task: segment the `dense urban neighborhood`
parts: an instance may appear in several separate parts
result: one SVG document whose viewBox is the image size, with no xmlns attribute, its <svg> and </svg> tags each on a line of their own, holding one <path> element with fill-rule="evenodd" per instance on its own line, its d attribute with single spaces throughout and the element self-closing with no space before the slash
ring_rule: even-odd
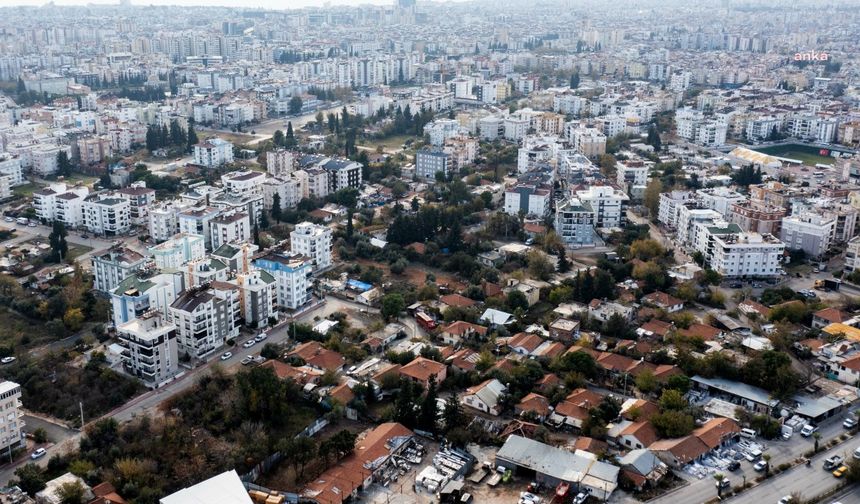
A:
<svg viewBox="0 0 860 504">
<path fill-rule="evenodd" d="M 120 0 L 117 4 L 0 5 L 0 504 L 181 504 L 502 503 L 539 504 L 860 503 L 860 12 L 857 0 L 722 0 L 711 4 L 674 0 L 504 2 L 405 0 L 306 7 L 253 0 L 226 7 Z"/>
</svg>

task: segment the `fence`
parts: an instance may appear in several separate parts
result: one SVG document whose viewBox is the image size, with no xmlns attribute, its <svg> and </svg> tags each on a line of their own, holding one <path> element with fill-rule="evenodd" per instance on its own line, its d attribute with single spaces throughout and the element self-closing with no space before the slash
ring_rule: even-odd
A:
<svg viewBox="0 0 860 504">
<path fill-rule="evenodd" d="M 274 452 L 256 465 L 247 473 L 239 478 L 247 485 L 252 484 L 263 474 L 267 472 L 280 463 L 284 456 L 279 452 Z M 311 437 L 329 424 L 328 420 L 324 418 L 318 418 L 294 437 Z"/>
</svg>

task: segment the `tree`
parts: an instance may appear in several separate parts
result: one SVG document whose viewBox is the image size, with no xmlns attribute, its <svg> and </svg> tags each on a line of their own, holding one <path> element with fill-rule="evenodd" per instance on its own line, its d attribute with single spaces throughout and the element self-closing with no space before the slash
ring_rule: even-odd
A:
<svg viewBox="0 0 860 504">
<path fill-rule="evenodd" d="M 818 453 L 819 449 L 819 444 L 821 436 L 820 432 L 815 432 L 813 433 L 814 443 L 814 449 L 813 453 Z"/>
<path fill-rule="evenodd" d="M 530 275 L 536 278 L 544 281 L 549 280 L 556 269 L 545 253 L 539 250 L 535 249 L 529 252 L 527 256 L 527 261 Z"/>
<path fill-rule="evenodd" d="M 563 244 L 556 249 L 556 254 L 558 258 L 557 266 L 559 273 L 565 273 L 570 271 L 570 263 L 566 255 L 566 250 Z"/>
<path fill-rule="evenodd" d="M 390 320 L 397 317 L 401 311 L 405 308 L 405 302 L 401 294 L 395 293 L 389 293 L 384 296 L 381 301 L 381 313 L 386 320 Z"/>
<path fill-rule="evenodd" d="M 255 222 L 253 229 L 253 237 L 254 243 L 258 245 L 260 244 L 260 240 L 259 229 L 258 225 Z"/>
<path fill-rule="evenodd" d="M 436 434 L 438 428 L 437 424 L 438 416 L 438 412 L 436 384 L 435 375 L 431 375 L 428 385 L 427 392 L 422 401 L 417 421 L 417 427 L 422 430 Z"/>
<path fill-rule="evenodd" d="M 295 136 L 292 124 L 290 121 L 287 125 L 287 130 L 286 134 L 284 138 L 284 146 L 291 149 L 296 147 L 299 144 Z"/>
<path fill-rule="evenodd" d="M 649 419 L 661 437 L 676 438 L 686 436 L 695 428 L 694 418 L 686 412 L 670 410 L 654 415 Z"/>
<path fill-rule="evenodd" d="M 33 435 L 34 441 L 38 444 L 42 444 L 47 442 L 48 438 L 47 431 L 43 428 L 39 427 L 33 431 Z"/>
<path fill-rule="evenodd" d="M 663 185 L 660 178 L 654 177 L 648 183 L 645 190 L 643 198 L 644 198 L 644 205 L 649 211 L 650 216 L 654 218 L 658 215 L 659 209 L 660 195 L 663 191 Z"/>
<path fill-rule="evenodd" d="M 642 393 L 647 394 L 657 390 L 659 384 L 653 373 L 649 370 L 645 369 L 640 375 L 636 377 L 635 382 L 636 386 Z"/>
<path fill-rule="evenodd" d="M 688 404 L 682 393 L 674 389 L 665 389 L 661 395 L 659 402 L 659 404 L 662 410 L 685 410 L 688 406 Z"/>
<path fill-rule="evenodd" d="M 57 173 L 62 176 L 67 177 L 71 175 L 72 171 L 72 164 L 67 152 L 64 150 L 60 150 L 57 154 Z"/>
<path fill-rule="evenodd" d="M 516 311 L 518 309 L 524 310 L 528 310 L 529 306 L 527 297 L 524 293 L 518 290 L 512 290 L 507 294 L 506 301 L 507 308 L 512 311 Z"/>
<path fill-rule="evenodd" d="M 65 313 L 63 317 L 63 322 L 67 328 L 71 331 L 75 332 L 80 330 L 85 320 L 85 316 L 80 308 L 69 308 Z"/>
<path fill-rule="evenodd" d="M 769 477 L 770 464 L 771 456 L 769 453 L 766 453 L 762 455 L 762 459 L 764 460 L 765 464 L 765 477 Z"/>
<path fill-rule="evenodd" d="M 52 228 L 52 231 L 49 236 L 49 242 L 52 252 L 50 259 L 53 262 L 61 262 L 63 258 L 68 256 L 68 245 L 66 241 L 67 232 L 63 223 L 59 221 L 54 221 Z"/>
<path fill-rule="evenodd" d="M 32 496 L 46 487 L 46 479 L 42 468 L 33 463 L 29 463 L 16 469 L 13 474 L 18 478 L 14 485 L 19 486 L 23 491 Z"/>
<path fill-rule="evenodd" d="M 60 504 L 82 504 L 85 492 L 83 487 L 79 481 L 72 481 L 61 484 L 58 489 L 57 493 L 60 498 Z"/>
<path fill-rule="evenodd" d="M 655 125 L 651 125 L 648 130 L 646 143 L 653 147 L 655 151 L 659 151 L 661 148 L 661 141 L 659 133 Z"/>
<path fill-rule="evenodd" d="M 290 439 L 290 438 L 285 439 L 279 446 L 279 451 L 292 463 L 298 479 L 302 479 L 304 470 L 307 464 L 311 462 L 316 458 L 317 450 L 316 444 L 311 438 L 304 436 L 299 437 Z"/>
<path fill-rule="evenodd" d="M 570 78 L 570 88 L 572 89 L 576 89 L 579 87 L 580 83 L 580 77 L 578 71 L 572 74 Z"/>
<path fill-rule="evenodd" d="M 289 113 L 293 115 L 297 115 L 302 111 L 303 101 L 300 96 L 293 96 L 290 100 L 288 105 Z"/>
<path fill-rule="evenodd" d="M 193 120 L 189 120 L 187 135 L 187 151 L 191 151 L 196 144 L 200 142 L 194 128 L 194 124 Z"/>
<path fill-rule="evenodd" d="M 273 144 L 276 146 L 280 147 L 284 145 L 284 133 L 279 129 L 274 132 L 272 139 Z"/>
<path fill-rule="evenodd" d="M 465 425 L 466 419 L 461 405 L 456 396 L 453 394 L 446 399 L 442 415 L 443 422 L 446 432 L 450 432 L 451 430 Z"/>
<path fill-rule="evenodd" d="M 274 193 L 272 199 L 272 203 L 271 216 L 275 219 L 277 223 L 280 223 L 282 218 L 281 199 L 278 193 Z"/>
<path fill-rule="evenodd" d="M 714 479 L 716 480 L 717 484 L 716 484 L 718 495 L 721 499 L 722 489 L 723 489 L 722 482 L 725 478 L 724 474 L 718 473 L 714 475 Z"/>
</svg>

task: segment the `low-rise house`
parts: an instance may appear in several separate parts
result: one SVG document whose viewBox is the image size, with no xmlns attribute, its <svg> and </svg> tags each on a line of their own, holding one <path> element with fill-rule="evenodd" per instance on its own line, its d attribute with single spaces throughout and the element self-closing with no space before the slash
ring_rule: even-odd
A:
<svg viewBox="0 0 860 504">
<path fill-rule="evenodd" d="M 659 437 L 655 428 L 648 420 L 643 421 L 629 422 L 616 437 L 616 444 L 625 448 L 640 449 L 645 448 L 653 444 Z"/>
<path fill-rule="evenodd" d="M 661 340 L 665 338 L 674 328 L 673 324 L 656 319 L 652 319 L 636 329 L 637 336 L 644 338 L 655 338 Z"/>
<path fill-rule="evenodd" d="M 754 300 L 748 299 L 738 304 L 738 310 L 748 317 L 758 317 L 766 320 L 769 319 L 771 311 L 768 307 Z"/>
<path fill-rule="evenodd" d="M 532 356 L 541 359 L 551 360 L 565 353 L 566 347 L 561 342 L 555 341 L 545 341 L 531 353 Z"/>
<path fill-rule="evenodd" d="M 548 420 L 553 424 L 559 427 L 565 426 L 575 428 L 581 428 L 583 422 L 588 418 L 590 409 L 596 407 L 603 399 L 603 395 L 583 388 L 579 388 L 570 393 L 565 399 L 556 405 L 555 409 L 549 416 Z"/>
<path fill-rule="evenodd" d="M 521 332 L 511 337 L 508 341 L 507 345 L 512 352 L 522 355 L 531 355 L 544 341 L 541 337 L 535 334 Z"/>
<path fill-rule="evenodd" d="M 319 383 L 324 373 L 323 371 L 306 365 L 297 367 L 287 364 L 275 359 L 270 359 L 259 366 L 263 368 L 270 368 L 278 378 L 284 380 L 289 379 L 302 386 L 310 384 L 315 385 Z"/>
<path fill-rule="evenodd" d="M 486 335 L 487 331 L 486 327 L 463 321 L 456 321 L 440 329 L 439 337 L 445 344 L 458 346 L 463 340 L 476 336 L 482 337 Z"/>
<path fill-rule="evenodd" d="M 705 341 L 712 341 L 724 335 L 723 331 L 708 325 L 697 323 L 693 323 L 689 328 L 679 330 L 679 335 L 690 338 L 700 338 Z"/>
<path fill-rule="evenodd" d="M 653 443 L 649 448 L 655 455 L 672 468 L 680 468 L 689 463 L 701 459 L 709 450 L 706 444 L 696 436 L 692 435 L 688 435 L 681 438 L 661 440 Z"/>
<path fill-rule="evenodd" d="M 635 490 L 640 491 L 650 488 L 656 487 L 663 478 L 668 474 L 669 470 L 668 466 L 664 463 L 649 449 L 635 449 L 624 455 L 619 461 L 621 468 L 621 475 L 626 478 L 632 483 Z"/>
<path fill-rule="evenodd" d="M 464 348 L 455 352 L 445 360 L 452 369 L 461 372 L 470 372 L 476 370 L 477 363 L 480 359 L 480 354 L 477 352 L 469 348 Z"/>
<path fill-rule="evenodd" d="M 94 498 L 94 494 L 90 486 L 81 478 L 71 473 L 66 473 L 58 477 L 45 483 L 45 488 L 35 494 L 37 504 L 60 504 L 64 502 L 62 489 L 64 485 L 75 484 L 79 485 L 83 490 L 83 496 L 88 501 Z"/>
<path fill-rule="evenodd" d="M 493 326 L 508 325 L 512 323 L 516 320 L 512 314 L 492 308 L 488 308 L 482 315 L 479 321 Z"/>
<path fill-rule="evenodd" d="M 608 321 L 612 316 L 617 314 L 628 321 L 632 320 L 635 314 L 635 308 L 622 305 L 612 301 L 603 301 L 595 299 L 589 303 L 588 308 L 589 316 L 602 322 Z"/>
<path fill-rule="evenodd" d="M 659 407 L 654 403 L 648 400 L 631 398 L 626 400 L 622 404 L 620 415 L 624 418 L 632 421 L 647 420 L 652 416 L 659 413 Z"/>
<path fill-rule="evenodd" d="M 579 338 L 580 328 L 580 321 L 561 317 L 552 322 L 549 326 L 550 337 L 555 340 L 571 343 Z"/>
<path fill-rule="evenodd" d="M 337 352 L 325 348 L 319 343 L 315 341 L 310 341 L 300 345 L 291 351 L 287 353 L 287 357 L 297 357 L 301 359 L 308 365 L 314 368 L 326 371 L 332 371 L 336 372 L 341 371 L 345 363 L 344 357 Z"/>
<path fill-rule="evenodd" d="M 737 440 L 740 431 L 740 427 L 734 420 L 727 418 L 713 418 L 700 427 L 694 430 L 691 434 L 697 437 L 711 450 L 718 448 Z"/>
<path fill-rule="evenodd" d="M 539 394 L 532 392 L 525 396 L 514 408 L 515 414 L 519 416 L 525 416 L 527 415 L 541 422 L 548 416 L 551 411 L 549 400 L 545 397 Z"/>
<path fill-rule="evenodd" d="M 849 315 L 835 308 L 828 307 L 813 313 L 811 325 L 813 329 L 821 329 L 833 323 L 844 323 L 850 319 Z"/>
<path fill-rule="evenodd" d="M 501 413 L 501 399 L 503 395 L 507 393 L 507 389 L 498 379 L 490 379 L 478 385 L 468 388 L 460 399 L 461 404 L 468 406 L 482 412 L 497 416 Z"/>
<path fill-rule="evenodd" d="M 186 504 L 198 502 L 217 502 L 221 504 L 253 504 L 248 492 L 235 469 L 215 476 L 190 487 L 185 488 L 160 499 L 159 504 Z"/>
<path fill-rule="evenodd" d="M 441 296 L 439 299 L 440 306 L 440 310 L 443 314 L 450 308 L 468 308 L 476 305 L 478 302 L 456 293 Z"/>
<path fill-rule="evenodd" d="M 423 386 L 424 390 L 427 390 L 432 377 L 437 385 L 443 382 L 447 376 L 447 365 L 422 357 L 417 357 L 413 360 L 399 369 L 399 374 L 403 377 Z"/>
<path fill-rule="evenodd" d="M 680 311 L 684 308 L 684 302 L 681 300 L 664 292 L 658 291 L 643 296 L 642 301 L 644 304 L 656 307 L 664 310 L 669 313 L 674 313 Z"/>
</svg>

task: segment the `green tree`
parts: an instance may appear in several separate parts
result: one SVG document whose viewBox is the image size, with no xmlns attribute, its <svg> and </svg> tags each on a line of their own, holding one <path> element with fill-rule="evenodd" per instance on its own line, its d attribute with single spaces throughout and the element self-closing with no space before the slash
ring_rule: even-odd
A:
<svg viewBox="0 0 860 504">
<path fill-rule="evenodd" d="M 422 401 L 417 421 L 417 427 L 422 430 L 436 434 L 438 427 L 438 412 L 436 382 L 435 375 L 430 377 L 427 391 Z"/>
<path fill-rule="evenodd" d="M 661 395 L 659 403 L 662 410 L 685 410 L 689 405 L 680 391 L 673 389 L 665 389 Z"/>
<path fill-rule="evenodd" d="M 466 424 L 466 418 L 461 405 L 456 396 L 453 394 L 446 399 L 442 415 L 443 422 L 446 433 L 456 428 L 461 427 Z"/>
<path fill-rule="evenodd" d="M 680 411 L 670 410 L 652 416 L 650 420 L 657 431 L 662 437 L 675 438 L 686 436 L 695 428 L 694 418 L 687 413 Z"/>
<path fill-rule="evenodd" d="M 649 370 L 645 369 L 640 375 L 636 377 L 635 382 L 636 386 L 642 393 L 647 394 L 655 391 L 659 388 L 659 384 L 653 373 Z"/>
<path fill-rule="evenodd" d="M 194 128 L 194 124 L 193 120 L 189 120 L 188 130 L 186 135 L 187 139 L 187 150 L 188 152 L 192 151 L 194 146 L 199 143 L 198 137 Z"/>
<path fill-rule="evenodd" d="M 59 221 L 53 221 L 52 231 L 49 236 L 49 242 L 52 252 L 50 258 L 51 262 L 61 262 L 64 258 L 68 257 L 68 245 L 66 241 L 67 232 L 63 223 Z"/>
<path fill-rule="evenodd" d="M 281 199 L 278 193 L 274 193 L 272 199 L 272 204 L 271 214 L 278 224 L 281 222 L 282 216 Z"/>
<path fill-rule="evenodd" d="M 386 320 L 390 320 L 396 318 L 405 307 L 405 302 L 402 295 L 398 293 L 389 293 L 384 296 L 381 301 L 381 313 Z"/>
<path fill-rule="evenodd" d="M 295 136 L 292 124 L 290 121 L 287 125 L 287 130 L 284 139 L 284 146 L 291 149 L 296 147 L 299 144 Z"/>
<path fill-rule="evenodd" d="M 507 308 L 511 311 L 516 311 L 517 309 L 528 310 L 529 307 L 528 300 L 525 294 L 520 291 L 516 290 L 512 290 L 507 294 L 506 301 Z"/>
<path fill-rule="evenodd" d="M 298 479 L 302 481 L 305 468 L 307 464 L 315 460 L 317 453 L 317 447 L 315 442 L 311 438 L 304 436 L 300 436 L 296 438 L 285 438 L 279 446 L 279 450 L 293 466 Z"/>
<path fill-rule="evenodd" d="M 527 256 L 527 261 L 530 275 L 536 278 L 544 281 L 549 280 L 556 269 L 545 253 L 536 249 L 532 249 Z"/>
<path fill-rule="evenodd" d="M 646 142 L 653 147 L 655 151 L 660 151 L 662 145 L 659 133 L 655 125 L 651 125 L 648 129 L 647 138 Z"/>
<path fill-rule="evenodd" d="M 35 464 L 31 463 L 18 467 L 13 473 L 18 479 L 13 483 L 31 496 L 42 490 L 46 487 L 46 479 L 42 468 Z"/>
<path fill-rule="evenodd" d="M 580 76 L 578 71 L 573 73 L 572 73 L 569 84 L 571 89 L 576 89 L 579 87 L 580 83 Z"/>
<path fill-rule="evenodd" d="M 72 174 L 72 163 L 69 157 L 67 152 L 64 150 L 60 150 L 57 154 L 57 173 L 62 176 L 67 177 Z"/>
<path fill-rule="evenodd" d="M 648 210 L 651 217 L 654 218 L 658 215 L 660 195 L 663 191 L 663 185 L 661 179 L 654 176 L 648 183 L 645 190 L 643 198 L 644 198 L 644 205 Z"/>
<path fill-rule="evenodd" d="M 57 494 L 60 499 L 60 504 L 82 504 L 84 498 L 85 492 L 83 487 L 79 481 L 72 481 L 61 484 L 58 489 Z"/>
<path fill-rule="evenodd" d="M 297 96 L 293 96 L 290 100 L 288 106 L 289 113 L 292 115 L 297 115 L 302 111 L 303 101 L 301 97 Z"/>
<path fill-rule="evenodd" d="M 272 139 L 273 144 L 276 146 L 280 147 L 284 145 L 284 132 L 278 129 L 274 133 Z"/>
</svg>

